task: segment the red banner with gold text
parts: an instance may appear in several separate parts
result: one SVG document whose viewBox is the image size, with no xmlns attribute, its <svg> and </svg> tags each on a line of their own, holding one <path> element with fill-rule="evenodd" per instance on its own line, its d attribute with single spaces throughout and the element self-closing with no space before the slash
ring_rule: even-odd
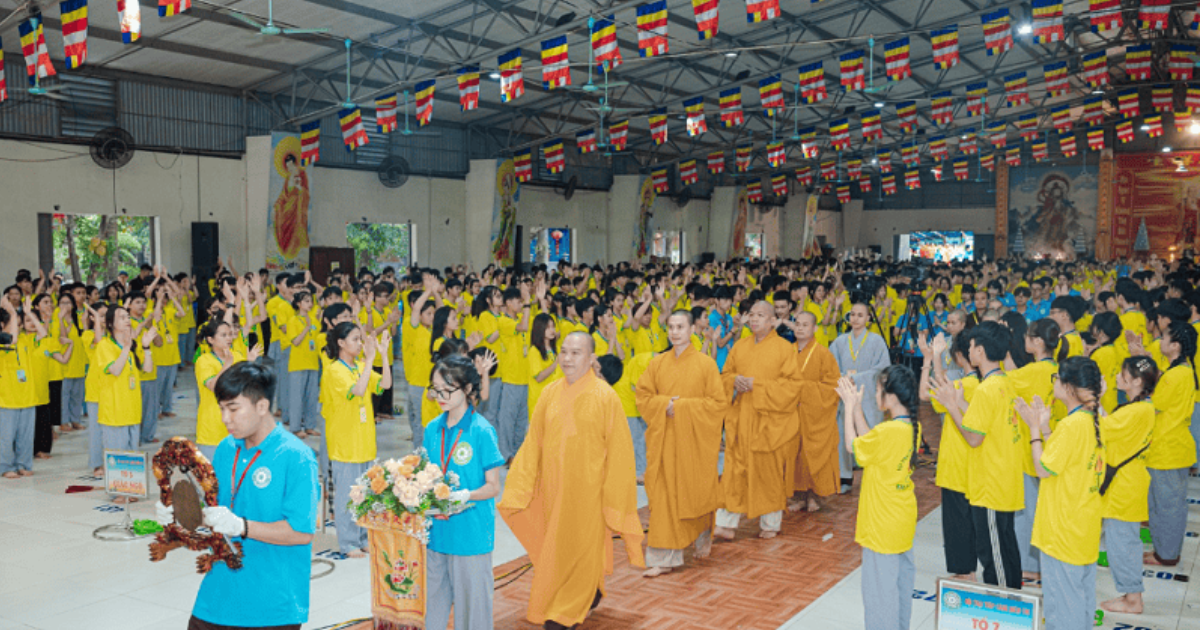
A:
<svg viewBox="0 0 1200 630">
<path fill-rule="evenodd" d="M 1119 154 L 1115 156 L 1115 167 L 1113 210 L 1111 225 L 1111 255 L 1117 259 L 1154 254 L 1168 261 L 1188 248 L 1196 248 L 1198 239 L 1197 221 L 1200 216 L 1200 152 L 1174 152 L 1165 154 Z M 1147 229 L 1149 251 L 1136 251 L 1135 244 L 1139 227 L 1144 220 Z"/>
</svg>

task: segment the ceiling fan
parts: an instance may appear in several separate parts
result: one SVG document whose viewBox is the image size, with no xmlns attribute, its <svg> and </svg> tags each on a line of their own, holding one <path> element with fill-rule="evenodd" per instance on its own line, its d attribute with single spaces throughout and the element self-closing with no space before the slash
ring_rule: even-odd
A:
<svg viewBox="0 0 1200 630">
<path fill-rule="evenodd" d="M 34 84 L 27 89 L 27 93 L 31 96 L 44 96 L 55 100 L 66 101 L 71 100 L 69 96 L 60 92 L 68 87 L 64 84 L 56 84 L 47 86 L 40 83 L 41 77 L 40 66 L 39 70 L 34 72 L 33 76 Z M 15 20 L 13 16 L 23 17 L 23 12 L 19 9 L 13 11 L 4 21 L 0 22 L 0 29 Z M 38 21 L 42 18 L 39 12 L 28 16 L 28 20 L 32 23 L 32 28 L 36 31 L 38 27 Z M 36 5 L 28 5 L 32 10 L 36 11 Z"/>
<path fill-rule="evenodd" d="M 276 25 L 273 21 L 273 0 L 268 0 L 268 9 L 267 20 L 265 24 L 237 11 L 229 10 L 228 14 L 232 17 L 250 26 L 259 30 L 259 34 L 272 36 L 285 35 L 318 34 L 329 32 L 329 28 L 312 28 L 308 29 L 290 28 L 282 28 Z"/>
<path fill-rule="evenodd" d="M 580 86 L 569 86 L 563 89 L 574 90 L 588 92 L 597 92 L 602 89 L 607 93 L 608 88 L 626 86 L 629 82 L 619 81 L 609 81 L 609 71 L 604 72 L 603 85 L 598 85 L 593 82 L 593 73 L 596 66 L 594 58 L 594 49 L 589 43 L 588 82 Z M 595 16 L 588 18 L 588 31 L 589 40 L 595 24 Z"/>
</svg>

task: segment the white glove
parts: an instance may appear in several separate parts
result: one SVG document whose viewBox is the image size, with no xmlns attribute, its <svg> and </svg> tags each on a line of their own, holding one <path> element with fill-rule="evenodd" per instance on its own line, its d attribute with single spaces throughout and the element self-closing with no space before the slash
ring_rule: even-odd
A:
<svg viewBox="0 0 1200 630">
<path fill-rule="evenodd" d="M 204 523 L 216 533 L 232 537 L 239 537 L 245 535 L 246 524 L 244 519 L 236 515 L 226 507 L 222 506 L 203 508 Z"/>
<path fill-rule="evenodd" d="M 174 510 L 173 506 L 166 506 L 160 501 L 155 505 L 156 511 L 155 520 L 164 527 L 174 522 Z"/>
<path fill-rule="evenodd" d="M 464 504 L 469 503 L 471 491 L 466 489 L 451 491 L 449 498 L 453 503 Z"/>
</svg>

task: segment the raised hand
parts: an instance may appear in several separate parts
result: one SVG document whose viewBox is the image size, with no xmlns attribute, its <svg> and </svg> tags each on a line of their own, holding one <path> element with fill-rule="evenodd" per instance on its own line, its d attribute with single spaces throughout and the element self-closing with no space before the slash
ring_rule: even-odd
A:
<svg viewBox="0 0 1200 630">
<path fill-rule="evenodd" d="M 855 384 L 852 378 L 844 376 L 839 379 L 836 390 L 839 396 L 847 407 L 853 407 L 861 404 L 863 393 L 863 387 Z"/>
</svg>

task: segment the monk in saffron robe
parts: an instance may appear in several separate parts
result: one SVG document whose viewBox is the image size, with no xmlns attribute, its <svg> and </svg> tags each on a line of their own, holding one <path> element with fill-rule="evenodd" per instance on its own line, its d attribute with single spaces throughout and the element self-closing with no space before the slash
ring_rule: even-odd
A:
<svg viewBox="0 0 1200 630">
<path fill-rule="evenodd" d="M 722 374 L 727 398 L 733 401 L 725 420 L 726 444 L 724 467 L 721 482 L 725 506 L 717 512 L 714 536 L 728 540 L 733 539 L 740 517 L 759 518 L 761 538 L 774 538 L 781 527 L 783 510 L 792 491 L 792 480 L 785 477 L 789 464 L 795 460 L 800 420 L 797 406 L 801 389 L 796 348 L 775 333 L 777 321 L 772 305 L 760 300 L 752 306 L 748 315 L 748 326 L 752 335 L 740 339 L 728 355 Z"/>
<path fill-rule="evenodd" d="M 643 568 L 642 527 L 637 514 L 637 490 L 632 439 L 618 394 L 592 371 L 594 341 L 589 334 L 578 332 L 566 336 L 557 360 L 564 377 L 545 387 L 533 411 L 527 436 L 514 459 L 498 511 L 528 553 L 534 570 L 527 619 L 548 629 L 570 628 L 582 622 L 603 596 L 604 575 L 613 572 L 613 533 L 622 535 L 630 563 Z"/>
<path fill-rule="evenodd" d="M 696 350 L 691 342 L 695 322 L 691 312 L 679 309 L 667 318 L 667 333 L 672 349 L 653 357 L 637 384 L 636 395 L 637 407 L 646 423 L 647 465 L 645 473 L 645 487 L 650 507 L 646 578 L 662 575 L 684 564 L 683 549 L 694 543 L 696 558 L 707 557 L 711 549 L 713 514 L 722 505 L 718 473 L 718 462 L 724 413 L 727 407 L 720 371 L 712 358 Z"/>
<path fill-rule="evenodd" d="M 794 328 L 799 352 L 797 359 L 802 384 L 798 409 L 800 416 L 800 439 L 799 450 L 793 466 L 793 473 L 786 476 L 794 480 L 793 491 L 801 494 L 797 501 L 789 503 L 788 509 L 794 512 L 806 509 L 810 512 L 820 510 L 820 505 L 816 498 L 830 496 L 838 492 L 839 478 L 837 411 L 839 399 L 836 389 L 840 373 L 837 361 L 831 352 L 816 340 L 817 324 L 815 314 L 804 312 L 797 316 Z"/>
</svg>

